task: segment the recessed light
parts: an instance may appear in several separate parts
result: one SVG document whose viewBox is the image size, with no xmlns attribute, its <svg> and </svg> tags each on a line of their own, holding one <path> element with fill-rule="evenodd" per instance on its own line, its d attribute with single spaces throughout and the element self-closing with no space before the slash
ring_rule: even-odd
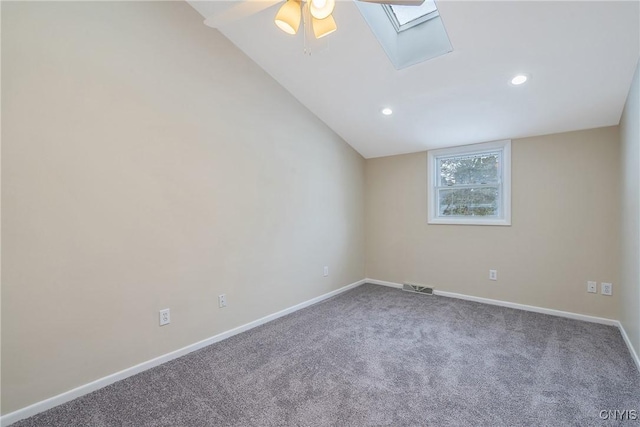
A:
<svg viewBox="0 0 640 427">
<path fill-rule="evenodd" d="M 520 85 L 524 83 L 528 80 L 528 76 L 523 74 L 518 74 L 520 75 L 517 75 L 511 79 L 511 84 L 514 85 Z"/>
<path fill-rule="evenodd" d="M 382 114 L 388 116 L 392 114 L 394 112 L 389 108 L 385 108 L 381 110 Z"/>
</svg>

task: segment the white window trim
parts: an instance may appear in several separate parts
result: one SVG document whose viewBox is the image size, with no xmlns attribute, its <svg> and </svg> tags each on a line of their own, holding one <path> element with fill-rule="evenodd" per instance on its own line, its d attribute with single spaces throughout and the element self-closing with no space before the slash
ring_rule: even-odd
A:
<svg viewBox="0 0 640 427">
<path fill-rule="evenodd" d="M 439 12 L 437 9 L 429 13 L 418 17 L 404 24 L 400 24 L 393 10 L 389 4 L 381 4 L 384 10 L 396 31 L 398 33 L 409 29 L 439 16 Z"/>
<path fill-rule="evenodd" d="M 511 226 L 511 140 L 503 140 L 498 141 L 462 146 L 433 150 L 429 150 L 427 154 L 427 175 L 428 223 L 433 224 L 483 225 Z M 469 155 L 492 150 L 502 150 L 503 156 L 501 189 L 502 209 L 500 218 L 466 217 L 455 217 L 451 218 L 439 217 L 437 214 L 437 209 L 438 203 L 436 199 L 437 195 L 435 188 L 438 170 L 435 163 L 437 158 L 444 156 Z"/>
</svg>

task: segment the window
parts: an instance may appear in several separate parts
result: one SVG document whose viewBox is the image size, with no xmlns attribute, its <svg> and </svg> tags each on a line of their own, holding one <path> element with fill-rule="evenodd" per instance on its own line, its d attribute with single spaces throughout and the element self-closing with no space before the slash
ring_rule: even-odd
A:
<svg viewBox="0 0 640 427">
<path fill-rule="evenodd" d="M 433 224 L 503 225 L 511 225 L 510 208 L 510 154 L 511 140 L 501 141 L 428 151 L 428 223 Z"/>
<path fill-rule="evenodd" d="M 372 31 L 380 43 L 395 68 L 399 70 L 442 55 L 454 51 L 441 18 L 433 0 L 426 0 L 420 5 L 403 6 L 373 3 L 365 1 L 356 1 L 355 4 Z"/>
<path fill-rule="evenodd" d="M 422 23 L 439 15 L 437 8 L 433 0 L 426 0 L 420 5 L 403 6 L 399 5 L 382 5 L 397 32 L 403 31 L 414 26 Z"/>
</svg>

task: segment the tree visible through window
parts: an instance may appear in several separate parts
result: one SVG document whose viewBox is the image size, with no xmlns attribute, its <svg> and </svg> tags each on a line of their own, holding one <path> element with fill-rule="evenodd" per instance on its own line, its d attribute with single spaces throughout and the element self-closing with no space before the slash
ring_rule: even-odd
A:
<svg viewBox="0 0 640 427">
<path fill-rule="evenodd" d="M 497 143 L 479 144 L 472 146 L 460 147 L 429 152 L 430 166 L 430 215 L 429 222 L 434 223 L 484 224 L 509 225 L 510 221 L 508 201 L 510 185 L 504 181 L 509 180 L 510 140 Z"/>
<path fill-rule="evenodd" d="M 472 156 L 439 159 L 440 181 L 439 203 L 440 207 L 440 215 L 453 216 L 463 215 L 496 216 L 499 212 L 499 181 L 500 153 L 489 153 Z"/>
</svg>

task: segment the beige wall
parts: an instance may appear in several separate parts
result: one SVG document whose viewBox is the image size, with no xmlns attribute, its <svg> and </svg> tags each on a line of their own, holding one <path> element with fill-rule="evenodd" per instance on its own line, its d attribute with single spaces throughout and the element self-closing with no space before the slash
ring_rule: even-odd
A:
<svg viewBox="0 0 640 427">
<path fill-rule="evenodd" d="M 512 141 L 512 226 L 427 225 L 427 157 L 426 152 L 366 160 L 366 272 L 368 278 L 396 282 L 409 281 L 432 286 L 440 290 L 615 319 L 619 318 L 618 265 L 618 180 L 619 148 L 617 127 L 597 129 L 522 139 Z M 615 294 L 611 297 L 586 293 L 586 280 L 612 281 Z M 488 281 L 488 269 L 498 269 L 498 281 Z"/>
<path fill-rule="evenodd" d="M 621 124 L 622 152 L 616 127 L 513 140 L 513 226 L 507 227 L 426 225 L 426 153 L 364 160 L 220 34 L 202 24 L 202 18 L 185 3 L 66 3 L 2 2 L 2 312 L 2 410 L 4 414 L 361 279 L 365 274 L 364 236 L 367 231 L 366 276 L 380 280 L 425 283 L 437 289 L 605 317 L 621 319 L 640 351 L 639 212 L 638 76 L 637 72 Z M 586 294 L 586 280 L 613 281 L 614 297 Z M 171 307 L 172 325 L 158 327 L 158 309 Z M 619 207 L 622 202 L 623 247 L 619 257 Z M 227 293 L 229 308 L 217 309 L 217 295 Z M 623 172 L 623 199 L 618 197 L 620 158 Z M 498 269 L 498 282 L 488 281 L 488 269 Z M 330 266 L 330 277 L 321 277 L 323 265 Z"/>
<path fill-rule="evenodd" d="M 364 278 L 364 160 L 360 156 L 218 32 L 203 25 L 201 16 L 184 2 L 98 2 L 66 3 L 2 3 L 2 383 L 2 410 L 4 414 Z M 170 307 L 172 324 L 158 327 L 158 310 Z M 226 293 L 229 306 L 222 310 L 217 307 L 217 294 Z M 323 265 L 330 266 L 330 277 L 322 277 Z"/>
<path fill-rule="evenodd" d="M 640 212 L 640 111 L 639 107 L 640 93 L 640 64 L 636 70 L 620 123 L 622 202 L 620 211 L 621 239 L 621 321 L 637 353 L 640 354 Z"/>
</svg>

